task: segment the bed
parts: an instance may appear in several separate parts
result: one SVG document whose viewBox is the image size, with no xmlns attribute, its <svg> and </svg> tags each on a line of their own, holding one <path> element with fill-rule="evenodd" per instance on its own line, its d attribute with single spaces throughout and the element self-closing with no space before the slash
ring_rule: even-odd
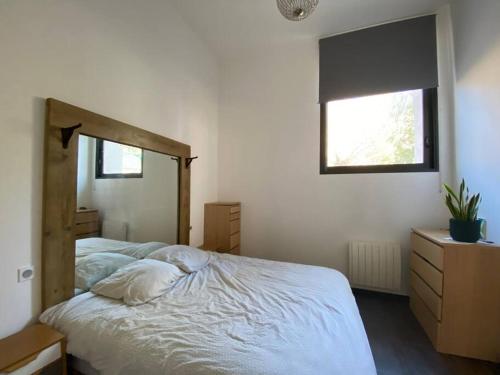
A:
<svg viewBox="0 0 500 375">
<path fill-rule="evenodd" d="M 376 373 L 371 352 L 360 316 L 348 283 L 344 276 L 331 269 L 210 253 L 210 261 L 203 263 L 203 267 L 193 271 L 169 264 L 158 265 L 159 260 L 153 257 L 166 244 L 158 243 L 137 244 L 93 238 L 77 241 L 76 254 L 70 232 L 76 233 L 75 227 L 67 223 L 75 223 L 77 184 L 67 182 L 77 180 L 78 142 L 70 139 L 73 133 L 115 142 L 175 157 L 178 161 L 178 188 L 165 194 L 174 193 L 178 202 L 177 229 L 177 244 L 190 244 L 190 165 L 193 159 L 190 146 L 90 111 L 49 98 L 46 106 L 42 260 L 42 304 L 45 308 L 39 320 L 63 332 L 67 339 L 67 352 L 86 367 L 80 367 L 84 373 L 121 374 L 219 374 L 250 375 L 329 374 L 370 375 Z M 104 297 L 99 285 L 141 262 L 152 267 L 169 269 L 178 276 L 167 288 L 142 304 L 132 305 L 133 300 Z M 81 269 L 107 273 L 100 281 L 93 280 Z M 82 275 L 81 294 L 74 296 L 77 275 Z M 129 263 L 113 269 L 118 260 Z M 131 283 L 140 278 L 130 277 Z"/>
<path fill-rule="evenodd" d="M 87 363 L 101 374 L 231 374 L 235 375 L 280 374 L 334 374 L 365 375 L 376 374 L 373 358 L 359 312 L 347 280 L 342 274 L 332 269 L 221 254 L 213 253 L 207 266 L 180 279 L 167 293 L 143 305 L 129 306 L 120 301 L 87 292 L 50 308 L 41 315 L 40 320 L 63 332 L 67 338 L 67 352 Z"/>
</svg>

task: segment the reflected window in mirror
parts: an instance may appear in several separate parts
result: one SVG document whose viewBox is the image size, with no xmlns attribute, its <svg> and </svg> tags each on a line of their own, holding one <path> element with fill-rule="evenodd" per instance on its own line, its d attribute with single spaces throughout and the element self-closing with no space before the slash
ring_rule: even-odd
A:
<svg viewBox="0 0 500 375">
<path fill-rule="evenodd" d="M 143 150 L 139 148 L 100 139 L 98 139 L 96 143 L 96 178 L 100 179 L 111 178 L 143 178 Z"/>
</svg>

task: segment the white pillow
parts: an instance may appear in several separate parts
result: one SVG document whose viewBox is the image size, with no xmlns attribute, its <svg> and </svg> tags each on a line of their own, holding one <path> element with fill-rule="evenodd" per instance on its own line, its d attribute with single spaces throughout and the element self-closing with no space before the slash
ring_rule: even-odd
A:
<svg viewBox="0 0 500 375">
<path fill-rule="evenodd" d="M 75 268 L 75 287 L 84 291 L 88 290 L 96 283 L 112 274 L 119 268 L 137 260 L 132 257 L 120 254 L 112 253 L 94 253 L 81 258 L 77 258 Z"/>
<path fill-rule="evenodd" d="M 209 263 L 210 255 L 208 252 L 193 247 L 182 245 L 172 245 L 158 250 L 150 254 L 145 258 L 149 259 L 153 259 L 173 264 L 177 266 L 184 271 L 188 273 L 196 272 L 204 267 Z"/>
<path fill-rule="evenodd" d="M 162 295 L 180 279 L 185 274 L 179 268 L 174 265 L 150 259 L 142 259 L 129 264 L 123 267 L 113 274 L 94 285 L 91 290 L 93 293 L 116 299 L 122 299 L 127 305 L 136 305 L 143 304 Z"/>
</svg>

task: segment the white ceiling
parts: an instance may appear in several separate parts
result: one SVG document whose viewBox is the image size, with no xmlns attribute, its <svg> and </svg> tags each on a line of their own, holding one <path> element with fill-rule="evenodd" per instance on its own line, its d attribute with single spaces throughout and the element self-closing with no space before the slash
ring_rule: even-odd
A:
<svg viewBox="0 0 500 375">
<path fill-rule="evenodd" d="M 318 7 L 308 19 L 300 22 L 289 21 L 282 17 L 277 9 L 275 0 L 171 0 L 186 21 L 209 45 L 221 59 L 228 59 L 244 51 L 255 49 L 268 48 L 284 43 L 299 39 L 307 39 L 334 34 L 406 17 L 433 12 L 450 0 L 320 0 Z"/>
</svg>

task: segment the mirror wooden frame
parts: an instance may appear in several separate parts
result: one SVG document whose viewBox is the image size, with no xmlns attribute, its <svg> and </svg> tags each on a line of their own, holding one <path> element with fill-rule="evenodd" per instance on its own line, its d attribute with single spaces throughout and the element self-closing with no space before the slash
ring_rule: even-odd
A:
<svg viewBox="0 0 500 375">
<path fill-rule="evenodd" d="M 188 161 L 192 155 L 190 146 L 145 130 L 54 99 L 48 98 L 46 102 L 44 161 L 42 240 L 42 307 L 45 309 L 74 296 L 75 260 L 75 215 L 77 207 L 77 190 L 78 134 L 134 146 L 148 150 L 170 155 L 179 158 L 178 240 L 180 244 L 189 244 L 190 218 L 190 171 Z M 72 127 L 81 124 L 70 138 L 66 148 L 63 147 L 63 137 L 61 129 Z"/>
</svg>

